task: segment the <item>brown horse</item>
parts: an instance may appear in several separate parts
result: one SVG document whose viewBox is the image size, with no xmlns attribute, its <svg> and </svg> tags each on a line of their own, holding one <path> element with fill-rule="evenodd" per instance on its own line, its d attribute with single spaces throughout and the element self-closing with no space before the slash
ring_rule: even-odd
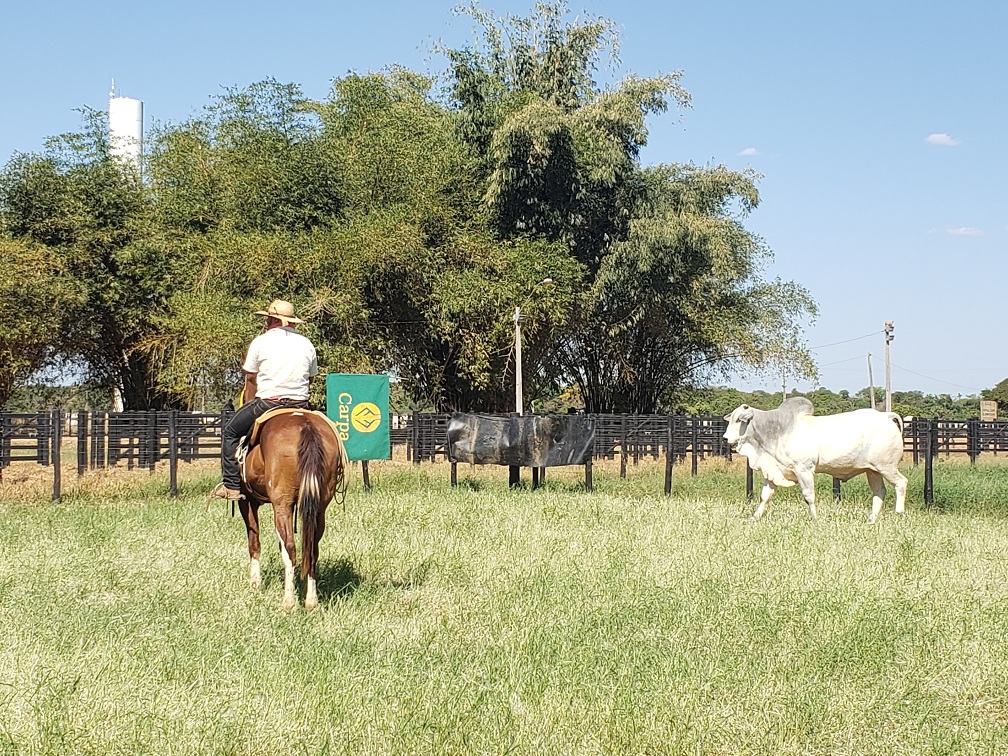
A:
<svg viewBox="0 0 1008 756">
<path fill-rule="evenodd" d="M 294 535 L 294 518 L 299 510 L 301 522 L 301 580 L 307 579 L 304 602 L 308 610 L 317 606 L 316 570 L 319 552 L 318 546 L 325 529 L 325 510 L 335 495 L 345 496 L 348 466 L 346 452 L 332 425 L 322 413 L 299 410 L 266 417 L 258 432 L 258 442 L 245 457 L 240 510 L 247 526 L 251 584 L 255 589 L 261 585 L 259 523 L 258 511 L 261 504 L 271 502 L 284 570 L 284 587 L 283 608 L 290 609 L 296 604 L 294 585 L 294 566 L 297 562 Z"/>
</svg>

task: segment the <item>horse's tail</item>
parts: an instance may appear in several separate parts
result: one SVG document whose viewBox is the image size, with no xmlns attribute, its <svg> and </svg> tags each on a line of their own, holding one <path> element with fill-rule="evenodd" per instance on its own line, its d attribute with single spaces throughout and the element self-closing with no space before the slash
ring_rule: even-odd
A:
<svg viewBox="0 0 1008 756">
<path fill-rule="evenodd" d="M 297 506 L 300 511 L 302 531 L 301 560 L 301 579 L 305 577 L 311 564 L 317 560 L 316 532 L 319 519 L 328 501 L 322 500 L 326 496 L 324 492 L 326 469 L 326 455 L 324 443 L 318 431 L 312 422 L 306 418 L 300 436 L 297 455 L 297 474 L 299 485 Z"/>
</svg>

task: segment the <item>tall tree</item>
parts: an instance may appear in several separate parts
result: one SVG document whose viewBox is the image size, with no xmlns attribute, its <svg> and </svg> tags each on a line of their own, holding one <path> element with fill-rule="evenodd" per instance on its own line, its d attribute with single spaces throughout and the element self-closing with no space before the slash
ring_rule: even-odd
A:
<svg viewBox="0 0 1008 756">
<path fill-rule="evenodd" d="M 329 286 L 325 300 L 332 313 L 320 307 L 319 321 L 328 342 L 356 343 L 375 368 L 393 370 L 416 405 L 447 409 L 509 409 L 514 407 L 513 311 L 532 282 L 571 267 L 564 247 L 531 240 L 501 241 L 488 232 L 472 155 L 459 139 L 454 114 L 436 101 L 429 80 L 399 68 L 363 76 L 352 75 L 335 82 L 329 102 L 318 105 L 331 155 L 339 155 L 351 200 L 347 225 L 335 231 L 334 246 L 349 251 L 355 265 L 349 279 L 332 274 L 348 285 L 340 299 L 334 299 Z M 331 265 L 342 272 L 347 267 L 347 254 L 333 255 Z M 350 326 L 352 310 L 346 305 L 358 295 L 355 327 Z M 530 340 L 544 329 L 530 328 Z M 538 327 L 561 318 L 535 321 Z"/>
<path fill-rule="evenodd" d="M 569 327 L 558 342 L 557 379 L 576 382 L 588 410 L 649 412 L 673 400 L 677 389 L 733 365 L 767 366 L 778 360 L 796 364 L 801 375 L 812 368 L 799 339 L 801 318 L 815 313 L 807 292 L 792 283 L 762 281 L 760 273 L 769 253 L 764 243 L 744 230 L 742 219 L 758 203 L 754 176 L 688 166 L 667 166 L 643 170 L 639 151 L 647 144 L 647 118 L 665 112 L 671 103 L 680 109 L 689 107 L 690 95 L 680 86 L 681 72 L 650 78 L 631 77 L 604 88 L 596 82 L 597 67 L 605 57 L 618 61 L 618 37 L 613 22 L 584 15 L 570 21 L 566 2 L 538 3 L 531 17 L 497 20 L 474 4 L 466 10 L 483 27 L 476 47 L 447 51 L 452 73 L 451 97 L 459 112 L 459 131 L 475 155 L 483 155 L 484 201 L 499 235 L 506 239 L 529 237 L 562 243 L 580 266 L 581 278 L 565 282 L 575 293 Z"/>
<path fill-rule="evenodd" d="M 235 394 L 241 383 L 240 363 L 246 346 L 262 322 L 251 314 L 278 296 L 296 302 L 300 312 L 310 311 L 316 288 L 327 288 L 319 279 L 318 254 L 327 247 L 327 231 L 341 223 L 347 201 L 340 157 L 329 152 L 315 104 L 305 99 L 298 86 L 268 79 L 243 88 L 232 88 L 213 100 L 200 116 L 176 125 L 164 125 L 152 133 L 146 175 L 154 201 L 154 215 L 174 267 L 177 285 L 168 298 L 162 328 L 145 339 L 141 348 L 156 369 L 157 383 L 192 407 L 214 406 Z"/>
<path fill-rule="evenodd" d="M 770 255 L 763 241 L 744 229 L 743 218 L 759 201 L 752 174 L 738 174 L 722 168 L 703 169 L 690 166 L 661 166 L 641 171 L 646 188 L 632 216 L 628 236 L 613 243 L 603 259 L 598 274 L 580 301 L 583 328 L 573 330 L 561 344 L 562 361 L 581 389 L 588 411 L 651 412 L 675 406 L 683 389 L 736 367 L 787 363 L 792 375 L 813 376 L 814 368 L 799 343 L 801 321 L 816 314 L 814 303 L 802 288 L 792 283 L 760 278 L 761 263 Z"/>
<path fill-rule="evenodd" d="M 981 395 L 983 399 L 997 402 L 999 406 L 999 412 L 1003 413 L 1008 406 L 1008 377 L 998 383 L 992 388 L 983 391 Z"/>
<path fill-rule="evenodd" d="M 146 409 L 167 406 L 173 399 L 156 388 L 148 358 L 137 346 L 156 326 L 168 292 L 170 266 L 151 229 L 147 193 L 136 173 L 109 156 L 106 114 L 89 111 L 84 114 L 85 130 L 78 134 L 67 134 L 50 140 L 43 155 L 19 156 L 6 166 L 0 178 L 0 213 L 12 237 L 45 245 L 59 269 L 76 282 L 73 306 L 64 309 L 49 341 L 54 351 L 111 392 L 117 391 L 128 409 Z"/>
<path fill-rule="evenodd" d="M 161 222 L 180 231 L 206 232 L 217 228 L 234 229 L 241 232 L 307 231 L 338 220 L 346 203 L 339 161 L 325 151 L 319 120 L 298 86 L 268 79 L 243 88 L 232 88 L 213 100 L 200 116 L 176 126 L 163 126 L 152 134 L 146 175 L 156 196 Z"/>
<path fill-rule="evenodd" d="M 602 90 L 595 80 L 603 60 L 618 64 L 619 37 L 614 22 L 584 14 L 570 21 L 567 2 L 537 3 L 531 17 L 510 16 L 500 21 L 474 3 L 465 10 L 480 25 L 481 37 L 472 48 L 445 51 L 451 67 L 451 102 L 458 110 L 459 131 L 478 161 L 485 186 L 484 199 L 499 233 L 505 238 L 527 234 L 565 241 L 574 255 L 594 272 L 608 240 L 627 232 L 626 193 L 637 170 L 640 149 L 647 143 L 646 117 L 667 111 L 670 101 L 678 108 L 689 107 L 690 95 L 680 86 L 681 71 L 650 78 L 631 77 Z"/>
<path fill-rule="evenodd" d="M 56 358 L 56 345 L 52 339 L 53 323 L 58 322 L 64 309 L 73 309 L 76 302 L 73 283 L 61 268 L 59 259 L 42 244 L 23 239 L 15 239 L 0 235 L 0 299 L 5 307 L 4 326 L 0 333 L 0 408 L 5 405 L 16 387 L 47 366 Z"/>
</svg>

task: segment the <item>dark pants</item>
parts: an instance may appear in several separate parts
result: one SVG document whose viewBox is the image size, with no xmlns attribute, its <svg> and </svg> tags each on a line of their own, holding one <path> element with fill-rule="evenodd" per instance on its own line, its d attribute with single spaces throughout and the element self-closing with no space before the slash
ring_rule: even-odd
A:
<svg viewBox="0 0 1008 756">
<path fill-rule="evenodd" d="M 272 400 L 256 398 L 244 404 L 235 413 L 222 431 L 221 459 L 223 483 L 228 489 L 240 490 L 240 477 L 239 466 L 235 454 L 240 439 L 249 433 L 256 419 L 269 410 L 280 407 L 294 407 L 305 408 L 309 405 L 308 401 L 284 400 Z"/>
</svg>

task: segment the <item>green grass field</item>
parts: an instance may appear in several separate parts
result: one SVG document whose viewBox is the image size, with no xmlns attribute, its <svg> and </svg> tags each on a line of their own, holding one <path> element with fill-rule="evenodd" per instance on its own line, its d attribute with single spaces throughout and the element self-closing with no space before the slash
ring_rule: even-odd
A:
<svg viewBox="0 0 1008 756">
<path fill-rule="evenodd" d="M 616 466 L 596 465 L 594 492 L 586 493 L 581 469 L 550 470 L 544 489 L 509 490 L 504 469 L 459 467 L 459 487 L 450 488 L 448 465 L 372 464 L 372 492 L 363 492 L 358 467 L 344 508 L 332 506 L 321 548 L 319 610 L 283 612 L 279 551 L 265 526 L 262 591 L 248 588 L 244 524 L 222 503 L 203 510 L 213 473 L 189 473 L 177 501 L 168 497 L 166 475 L 141 472 L 65 480 L 65 498 L 51 504 L 46 486 L 7 473 L 0 494 L 0 753 L 37 754 L 1008 754 L 1008 465 L 989 460 L 975 467 L 942 459 L 935 472 L 936 507 L 923 507 L 921 469 L 906 466 L 911 488 L 906 519 L 893 515 L 891 490 L 877 525 L 865 525 L 870 495 L 863 478 L 845 485 L 842 502 L 832 502 L 829 477 L 820 476 L 819 520 L 812 521 L 796 489 L 780 490 L 762 521 L 750 523 L 742 466 L 710 461 L 696 479 L 676 467 L 672 497 L 662 496 L 662 465 L 642 463 L 621 480 Z"/>
</svg>

